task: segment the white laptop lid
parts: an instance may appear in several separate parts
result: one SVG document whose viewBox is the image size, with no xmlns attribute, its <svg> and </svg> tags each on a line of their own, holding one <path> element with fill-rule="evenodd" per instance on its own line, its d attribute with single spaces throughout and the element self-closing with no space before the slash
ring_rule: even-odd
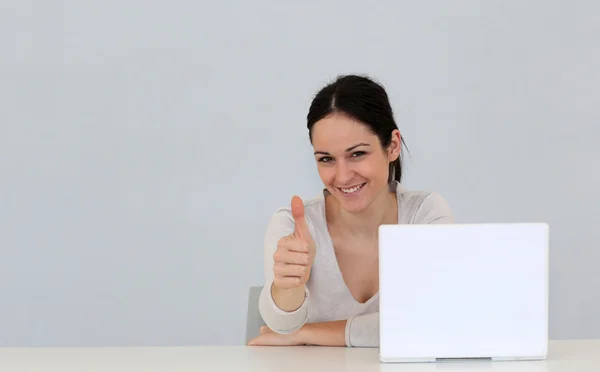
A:
<svg viewBox="0 0 600 372">
<path fill-rule="evenodd" d="M 384 362 L 436 361 L 436 358 L 490 358 L 494 360 L 527 359 L 546 358 L 548 339 L 548 262 L 549 228 L 546 223 L 522 223 L 518 224 L 442 224 L 420 225 L 382 225 L 379 230 L 380 306 L 380 359 Z"/>
</svg>

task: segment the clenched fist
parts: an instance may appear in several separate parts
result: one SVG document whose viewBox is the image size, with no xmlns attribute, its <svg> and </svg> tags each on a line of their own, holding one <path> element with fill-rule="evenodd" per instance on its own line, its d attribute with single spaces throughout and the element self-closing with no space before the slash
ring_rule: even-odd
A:
<svg viewBox="0 0 600 372">
<path fill-rule="evenodd" d="M 274 280 L 273 285 L 279 289 L 289 289 L 304 286 L 308 280 L 315 255 L 316 248 L 304 215 L 304 204 L 300 197 L 294 196 L 291 201 L 291 209 L 295 224 L 295 228 L 293 233 L 280 239 L 278 242 L 277 249 L 273 256 L 274 260 Z"/>
</svg>

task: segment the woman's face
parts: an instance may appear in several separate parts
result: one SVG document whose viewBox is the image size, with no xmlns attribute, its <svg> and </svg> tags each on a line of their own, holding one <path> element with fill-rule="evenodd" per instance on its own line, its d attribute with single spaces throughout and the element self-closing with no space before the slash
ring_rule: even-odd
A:
<svg viewBox="0 0 600 372">
<path fill-rule="evenodd" d="M 343 114 L 335 113 L 315 123 L 312 129 L 312 143 L 315 153 L 319 175 L 326 188 L 340 203 L 343 208 L 351 212 L 357 213 L 365 210 L 378 195 L 388 190 L 389 163 L 397 159 L 400 153 L 400 135 L 398 129 L 392 133 L 392 142 L 388 149 L 383 149 L 377 136 L 371 132 L 367 126 Z"/>
</svg>

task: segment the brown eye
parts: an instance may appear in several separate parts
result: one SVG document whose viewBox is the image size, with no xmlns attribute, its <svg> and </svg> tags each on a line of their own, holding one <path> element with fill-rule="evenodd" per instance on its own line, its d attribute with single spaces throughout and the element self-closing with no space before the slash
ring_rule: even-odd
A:
<svg viewBox="0 0 600 372">
<path fill-rule="evenodd" d="M 319 163 L 320 162 L 326 163 L 331 161 L 333 159 L 330 157 L 323 157 L 319 159 Z"/>
</svg>

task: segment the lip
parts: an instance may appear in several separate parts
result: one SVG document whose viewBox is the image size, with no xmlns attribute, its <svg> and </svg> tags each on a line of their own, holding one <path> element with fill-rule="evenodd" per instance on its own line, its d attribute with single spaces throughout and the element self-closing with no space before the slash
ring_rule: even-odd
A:
<svg viewBox="0 0 600 372">
<path fill-rule="evenodd" d="M 367 182 L 362 182 L 364 183 L 357 184 L 353 186 L 348 187 L 344 187 L 344 189 L 356 187 L 356 186 L 360 186 L 361 188 L 357 191 L 354 193 L 349 194 L 342 191 L 340 187 L 335 186 L 342 195 L 346 197 L 352 197 L 359 194 L 364 188 Z"/>
</svg>

